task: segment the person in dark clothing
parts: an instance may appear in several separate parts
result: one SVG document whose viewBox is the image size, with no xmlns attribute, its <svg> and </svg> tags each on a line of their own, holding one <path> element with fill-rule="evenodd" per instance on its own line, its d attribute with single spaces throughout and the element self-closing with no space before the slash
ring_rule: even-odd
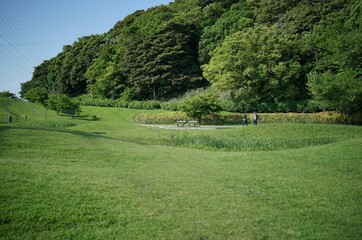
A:
<svg viewBox="0 0 362 240">
<path fill-rule="evenodd" d="M 242 128 L 244 125 L 248 126 L 247 115 L 244 115 L 242 124 Z"/>
<path fill-rule="evenodd" d="M 10 113 L 8 116 L 8 122 L 11 123 L 12 123 L 12 115 Z"/>
</svg>

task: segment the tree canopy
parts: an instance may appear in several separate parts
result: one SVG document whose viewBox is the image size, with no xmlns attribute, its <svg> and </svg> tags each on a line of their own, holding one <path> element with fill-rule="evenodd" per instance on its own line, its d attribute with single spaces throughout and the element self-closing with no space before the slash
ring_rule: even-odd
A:
<svg viewBox="0 0 362 240">
<path fill-rule="evenodd" d="M 65 46 L 59 54 L 35 67 L 32 79 L 21 84 L 21 96 L 30 100 L 39 89 L 45 90 L 49 94 L 65 94 L 71 97 L 87 94 L 101 98 L 137 100 L 166 100 L 181 96 L 188 91 L 202 87 L 209 87 L 231 92 L 230 100 L 254 104 L 306 100 L 312 98 L 323 103 L 329 109 L 352 112 L 360 109 L 345 105 L 361 101 L 360 91 L 362 54 L 361 17 L 362 3 L 358 0 L 329 0 L 323 1 L 295 0 L 177 0 L 169 4 L 135 12 L 117 23 L 105 34 L 81 37 L 71 45 Z M 354 94 L 353 101 L 346 101 L 342 104 L 336 104 L 326 97 L 335 95 L 337 90 L 330 94 L 321 94 L 332 89 L 345 89 L 338 92 L 343 99 L 348 99 L 348 95 Z M 353 86 L 359 91 L 350 91 L 346 89 Z"/>
</svg>

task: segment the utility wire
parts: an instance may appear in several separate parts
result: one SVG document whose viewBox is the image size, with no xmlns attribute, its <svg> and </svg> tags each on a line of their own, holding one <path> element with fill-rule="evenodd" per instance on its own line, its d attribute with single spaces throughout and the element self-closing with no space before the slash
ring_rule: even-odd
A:
<svg viewBox="0 0 362 240">
<path fill-rule="evenodd" d="M 1 20 L 1 25 L 3 30 L 11 36 L 13 35 L 17 36 L 9 39 L 5 38 L 3 33 L 1 37 L 5 40 L 5 42 L 11 47 L 13 51 L 18 53 L 20 55 L 30 63 L 30 65 L 34 66 L 35 64 L 33 58 L 33 52 L 30 52 L 27 48 L 23 47 L 22 48 L 22 44 L 28 45 L 27 40 L 22 36 L 24 36 L 18 29 L 18 32 L 15 31 L 17 28 L 11 21 L 4 13 L 4 12 L 0 10 L 0 16 L 2 16 Z M 23 40 L 21 43 L 20 39 L 23 38 L 22 40 Z M 33 46 L 30 48 L 34 50 Z"/>
</svg>

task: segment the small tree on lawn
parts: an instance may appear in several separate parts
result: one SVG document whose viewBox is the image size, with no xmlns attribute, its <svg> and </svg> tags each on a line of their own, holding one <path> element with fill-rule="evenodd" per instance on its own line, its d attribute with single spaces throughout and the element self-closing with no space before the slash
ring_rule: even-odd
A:
<svg viewBox="0 0 362 240">
<path fill-rule="evenodd" d="M 65 95 L 66 94 L 50 94 L 47 103 L 48 108 L 49 108 L 56 111 L 58 115 L 61 112 L 66 114 L 70 114 L 74 118 L 77 113 L 78 115 L 81 111 L 79 103 Z"/>
<path fill-rule="evenodd" d="M 202 95 L 193 97 L 188 99 L 184 100 L 182 104 L 181 109 L 183 111 L 187 114 L 188 117 L 192 118 L 196 118 L 201 125 L 201 120 L 202 116 L 207 115 L 211 113 L 220 111 L 221 109 L 216 95 L 212 93 L 207 93 Z"/>
</svg>

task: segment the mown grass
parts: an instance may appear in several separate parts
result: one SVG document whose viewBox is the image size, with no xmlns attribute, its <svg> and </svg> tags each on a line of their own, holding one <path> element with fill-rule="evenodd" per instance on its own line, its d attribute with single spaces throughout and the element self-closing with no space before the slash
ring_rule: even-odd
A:
<svg viewBox="0 0 362 240">
<path fill-rule="evenodd" d="M 353 126 L 303 125 L 297 124 L 254 126 L 231 130 L 174 132 L 167 130 L 134 125 L 130 119 L 135 110 L 87 107 L 82 114 L 99 116 L 100 121 L 74 120 L 67 117 L 51 116 L 51 121 L 69 122 L 77 125 L 70 127 L 30 126 L 17 122 L 11 125 L 2 123 L 0 127 L 0 239 L 204 239 L 360 239 L 362 235 L 360 227 L 362 217 L 361 143 L 360 127 Z M 170 138 L 179 134 L 194 139 L 203 135 L 222 139 L 235 138 L 239 135 L 274 138 L 302 139 L 314 134 L 327 138 L 329 142 L 303 147 L 282 149 L 271 151 L 217 151 L 160 145 L 155 139 Z M 39 121 L 47 121 L 48 117 L 43 113 L 38 116 Z M 0 114 L 4 114 L 4 108 L 0 107 Z"/>
</svg>

